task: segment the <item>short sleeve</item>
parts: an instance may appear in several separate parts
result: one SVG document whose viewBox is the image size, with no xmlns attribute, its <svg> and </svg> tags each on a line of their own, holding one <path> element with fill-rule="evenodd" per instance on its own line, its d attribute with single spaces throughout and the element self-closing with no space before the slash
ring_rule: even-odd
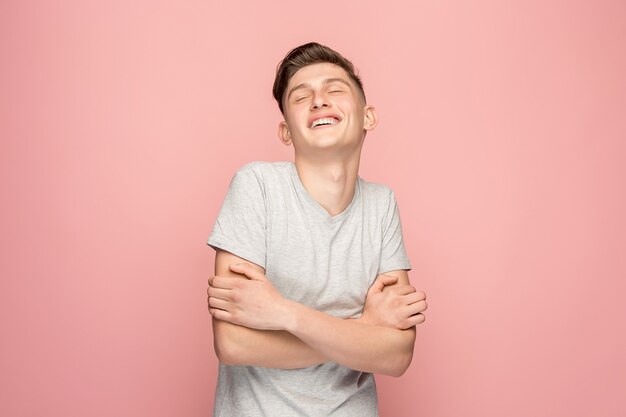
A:
<svg viewBox="0 0 626 417">
<path fill-rule="evenodd" d="M 222 249 L 248 261 L 252 262 L 264 268 L 266 267 L 266 211 L 265 196 L 261 175 L 247 165 L 239 170 L 232 179 L 222 206 L 207 243 L 215 249 Z"/>
<path fill-rule="evenodd" d="M 383 225 L 383 237 L 382 242 L 380 263 L 378 273 L 379 274 L 399 269 L 410 270 L 411 266 L 404 246 L 401 222 L 400 218 L 399 209 L 394 194 L 390 191 L 387 210 Z"/>
</svg>

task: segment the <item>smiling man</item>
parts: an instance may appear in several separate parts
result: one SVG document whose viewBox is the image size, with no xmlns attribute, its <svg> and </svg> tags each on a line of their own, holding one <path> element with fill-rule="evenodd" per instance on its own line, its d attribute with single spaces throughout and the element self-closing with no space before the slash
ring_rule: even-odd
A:
<svg viewBox="0 0 626 417">
<path fill-rule="evenodd" d="M 364 181 L 358 175 L 360 156 L 366 133 L 376 127 L 378 117 L 373 106 L 367 104 L 362 84 L 351 63 L 337 52 L 315 42 L 292 49 L 278 66 L 273 92 L 284 118 L 279 124 L 278 135 L 283 144 L 294 147 L 294 162 L 255 162 L 242 167 L 233 178 L 208 243 L 216 249 L 215 276 L 209 279 L 208 302 L 213 321 L 214 347 L 220 361 L 214 416 L 378 416 L 377 397 L 373 373 L 400 376 L 412 361 L 416 325 L 424 322 L 425 294 L 410 285 L 407 272 L 411 268 L 404 247 L 398 209 L 392 191 L 385 186 Z"/>
</svg>

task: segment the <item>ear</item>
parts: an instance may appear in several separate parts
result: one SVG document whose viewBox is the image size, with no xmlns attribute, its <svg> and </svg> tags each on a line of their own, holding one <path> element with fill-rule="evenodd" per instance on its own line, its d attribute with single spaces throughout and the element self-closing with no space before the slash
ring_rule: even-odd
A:
<svg viewBox="0 0 626 417">
<path fill-rule="evenodd" d="M 378 124 L 378 118 L 376 110 L 372 105 L 366 105 L 364 109 L 364 130 L 369 131 L 373 130 Z"/>
<path fill-rule="evenodd" d="M 278 136 L 282 143 L 287 146 L 290 146 L 292 143 L 291 135 L 287 124 L 286 121 L 281 121 L 278 126 Z"/>
</svg>

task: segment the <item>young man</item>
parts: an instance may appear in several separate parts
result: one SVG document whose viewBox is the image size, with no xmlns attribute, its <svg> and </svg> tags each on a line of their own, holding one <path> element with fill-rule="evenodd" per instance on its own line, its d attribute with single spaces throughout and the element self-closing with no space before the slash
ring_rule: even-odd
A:
<svg viewBox="0 0 626 417">
<path fill-rule="evenodd" d="M 412 359 L 416 325 L 424 321 L 425 294 L 410 286 L 407 271 L 411 269 L 404 247 L 398 209 L 392 192 L 387 187 L 367 182 L 358 177 L 360 155 L 366 133 L 377 126 L 376 110 L 367 104 L 362 84 L 350 62 L 333 50 L 313 42 L 291 50 L 278 67 L 273 92 L 285 120 L 279 123 L 278 135 L 283 144 L 294 146 L 295 162 L 250 163 L 235 174 L 208 242 L 216 250 L 215 275 L 209 281 L 208 302 L 213 321 L 214 347 L 220 362 L 214 416 L 378 416 L 374 372 L 397 376 L 404 374 Z"/>
</svg>

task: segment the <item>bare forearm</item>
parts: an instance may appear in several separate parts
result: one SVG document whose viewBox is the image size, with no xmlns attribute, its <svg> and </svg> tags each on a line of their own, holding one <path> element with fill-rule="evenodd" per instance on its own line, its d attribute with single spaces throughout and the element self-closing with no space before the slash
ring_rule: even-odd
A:
<svg viewBox="0 0 626 417">
<path fill-rule="evenodd" d="M 216 354 L 222 363 L 233 365 L 246 365 L 287 369 L 301 368 L 315 365 L 328 361 L 325 357 L 293 335 L 284 331 L 275 331 L 259 330 L 238 325 L 213 318 L 213 327 L 214 347 Z M 242 275 L 234 273 L 227 266 L 232 263 L 245 262 L 241 259 L 226 251 L 218 250 L 216 254 L 215 273 L 235 279 L 246 279 Z M 250 266 L 263 273 L 264 269 L 257 265 Z"/>
<path fill-rule="evenodd" d="M 362 319 L 348 320 L 334 317 L 284 298 L 271 284 L 260 266 L 243 262 L 227 264 L 227 260 L 236 262 L 240 259 L 220 250 L 216 259 L 216 272 L 223 275 L 212 277 L 209 290 L 209 310 L 214 317 L 213 326 L 215 350 L 222 363 L 237 365 L 250 365 L 285 369 L 308 367 L 331 360 L 353 369 L 390 375 L 401 375 L 411 362 L 415 337 L 415 322 L 403 325 L 402 330 L 393 327 L 398 320 L 372 321 L 371 316 L 379 318 L 378 314 L 364 314 L 372 310 L 365 309 Z M 404 316 L 411 317 L 417 311 L 406 310 L 407 301 L 399 304 L 394 290 L 381 292 L 388 283 L 381 274 L 370 288 L 366 299 L 380 300 L 369 304 L 378 305 L 373 311 L 384 312 L 404 310 Z M 408 275 L 403 271 L 397 271 L 396 281 L 408 284 Z"/>
<path fill-rule="evenodd" d="M 274 368 L 289 369 L 309 367 L 332 360 L 352 369 L 395 376 L 401 375 L 409 365 L 412 357 L 414 334 L 414 329 L 400 330 L 364 324 L 356 320 L 343 320 L 305 307 L 294 323 L 292 332 L 275 330 L 257 330 L 214 319 L 215 349 L 220 362 L 231 365 L 245 365 Z"/>
<path fill-rule="evenodd" d="M 336 362 L 349 368 L 367 372 L 378 373 L 394 376 L 399 376 L 407 369 L 412 359 L 415 336 L 415 328 L 401 330 L 365 324 L 358 320 L 343 320 L 309 308 L 297 303 L 291 303 L 290 308 L 293 312 L 286 323 L 286 330 L 323 355 Z"/>
<path fill-rule="evenodd" d="M 222 363 L 233 365 L 245 365 L 274 368 L 293 369 L 313 366 L 328 361 L 326 357 L 289 332 L 283 331 L 253 329 L 220 320 L 213 319 L 214 344 L 215 352 Z"/>
</svg>

